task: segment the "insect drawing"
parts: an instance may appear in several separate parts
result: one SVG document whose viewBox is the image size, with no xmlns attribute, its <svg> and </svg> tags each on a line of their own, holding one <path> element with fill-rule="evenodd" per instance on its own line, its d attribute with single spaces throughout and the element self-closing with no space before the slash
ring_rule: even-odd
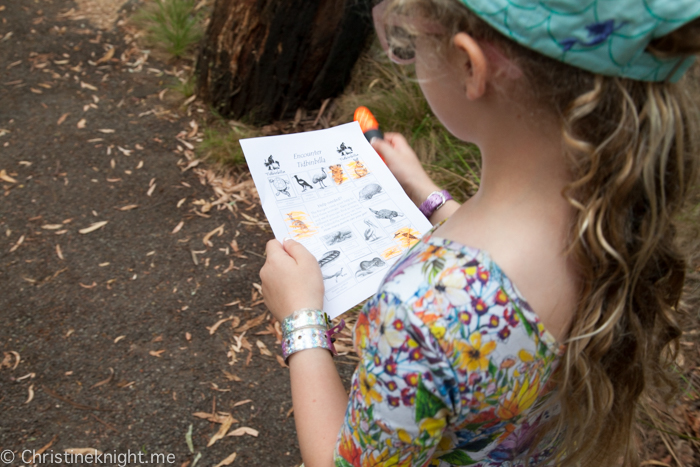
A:
<svg viewBox="0 0 700 467">
<path fill-rule="evenodd" d="M 338 153 L 343 156 L 347 154 L 345 153 L 349 154 L 352 153 L 352 148 L 348 146 L 346 146 L 344 142 L 341 142 L 340 147 L 336 149 Z"/>
<path fill-rule="evenodd" d="M 388 259 L 401 253 L 402 249 L 399 247 L 395 246 L 391 246 L 383 251 L 381 255 L 384 259 Z"/>
<path fill-rule="evenodd" d="M 312 236 L 317 233 L 317 229 L 313 225 L 304 211 L 293 211 L 286 213 L 287 217 L 285 220 L 294 236 L 298 238 L 303 238 Z"/>
<path fill-rule="evenodd" d="M 269 156 L 269 157 L 264 163 L 268 170 L 275 170 L 279 169 L 280 165 L 278 161 L 274 160 L 272 155 Z"/>
<path fill-rule="evenodd" d="M 298 184 L 303 188 L 303 192 L 307 190 L 307 188 L 309 189 L 313 189 L 313 186 L 312 186 L 307 182 L 303 179 L 301 179 L 296 175 L 294 175 L 295 178 Z"/>
<path fill-rule="evenodd" d="M 338 165 L 333 165 L 329 166 L 332 176 L 332 178 L 336 185 L 340 185 L 349 179 L 345 175 L 341 165 L 337 164 Z"/>
<path fill-rule="evenodd" d="M 271 182 L 273 186 L 277 191 L 274 196 L 277 196 L 283 193 L 288 197 L 290 197 L 289 189 L 289 185 L 287 181 L 279 177 L 277 177 L 273 179 L 272 178 Z"/>
<path fill-rule="evenodd" d="M 327 245 L 333 245 L 344 241 L 352 238 L 352 230 L 347 230 L 339 231 L 341 230 L 323 236 L 323 239 Z"/>
<path fill-rule="evenodd" d="M 367 200 L 372 199 L 372 197 L 382 192 L 382 188 L 379 184 L 371 183 L 364 187 L 360 190 L 359 195 L 360 200 Z"/>
<path fill-rule="evenodd" d="M 399 212 L 387 209 L 382 209 L 377 211 L 370 208 L 368 209 L 374 214 L 377 219 L 386 219 L 390 221 L 391 224 L 397 222 L 393 219 L 396 217 L 403 217 L 403 214 L 399 213 Z"/>
<path fill-rule="evenodd" d="M 365 165 L 358 159 L 354 159 L 348 163 L 349 172 L 353 178 L 358 179 L 366 176 L 369 172 Z"/>
<path fill-rule="evenodd" d="M 371 274 L 376 270 L 382 267 L 386 264 L 381 258 L 376 257 L 371 260 L 363 261 L 360 262 L 359 267 L 355 274 L 355 277 L 360 277 Z"/>
<path fill-rule="evenodd" d="M 420 236 L 419 232 L 409 227 L 403 227 L 395 232 L 393 237 L 396 242 L 403 248 L 408 248 L 414 244 L 419 240 Z"/>
</svg>

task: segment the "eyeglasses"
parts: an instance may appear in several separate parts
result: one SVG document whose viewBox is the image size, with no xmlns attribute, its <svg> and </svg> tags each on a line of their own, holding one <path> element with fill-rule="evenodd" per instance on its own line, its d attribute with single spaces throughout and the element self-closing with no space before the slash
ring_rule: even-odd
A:
<svg viewBox="0 0 700 467">
<path fill-rule="evenodd" d="M 410 33 L 406 26 L 410 27 L 410 29 L 432 34 L 439 34 L 444 32 L 443 28 L 433 21 L 421 18 L 395 14 L 386 15 L 386 9 L 390 0 L 384 0 L 375 6 L 372 11 L 375 29 L 382 47 L 385 52 L 394 63 L 403 65 L 415 62 L 416 57 L 415 46 L 415 40 L 416 36 Z M 391 37 L 396 42 L 400 42 L 402 45 L 390 44 L 387 34 L 388 29 Z"/>
</svg>

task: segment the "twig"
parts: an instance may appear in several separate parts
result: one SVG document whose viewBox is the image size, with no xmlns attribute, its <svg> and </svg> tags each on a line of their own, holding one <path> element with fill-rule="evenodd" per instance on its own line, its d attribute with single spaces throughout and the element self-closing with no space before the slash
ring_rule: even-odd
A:
<svg viewBox="0 0 700 467">
<path fill-rule="evenodd" d="M 42 390 L 48 395 L 56 399 L 60 400 L 69 404 L 77 408 L 82 410 L 99 411 L 114 411 L 114 409 L 105 409 L 94 407 L 92 407 L 77 403 L 47 388 L 46 386 L 42 385 Z"/>
<path fill-rule="evenodd" d="M 317 116 L 313 123 L 313 126 L 316 126 L 321 118 L 325 110 L 331 99 L 332 98 L 328 98 L 324 100 Z"/>
</svg>

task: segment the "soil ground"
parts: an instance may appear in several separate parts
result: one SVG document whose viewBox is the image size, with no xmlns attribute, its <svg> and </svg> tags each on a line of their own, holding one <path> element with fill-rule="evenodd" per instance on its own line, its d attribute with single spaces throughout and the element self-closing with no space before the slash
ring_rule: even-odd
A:
<svg viewBox="0 0 700 467">
<path fill-rule="evenodd" d="M 266 242 L 272 232 L 229 209 L 202 212 L 201 201 L 209 201 L 213 193 L 191 170 L 183 173 L 177 164 L 184 144 L 175 139 L 190 131 L 189 119 L 164 109 L 158 93 L 165 88 L 167 64 L 150 59 L 139 67 L 139 51 L 124 43 L 124 35 L 95 29 L 86 21 L 73 21 L 61 15 L 77 5 L 69 1 L 10 1 L 0 3 L 0 94 L 0 184 L 0 322 L 0 376 L 0 450 L 11 449 L 18 458 L 25 449 L 59 453 L 68 448 L 95 448 L 104 452 L 173 453 L 177 466 L 192 462 L 200 452 L 199 465 L 215 465 L 236 451 L 236 466 L 294 466 L 300 463 L 291 405 L 288 372 L 274 357 L 262 355 L 255 341 L 263 342 L 273 353 L 280 353 L 259 296 L 254 292 Z M 228 413 L 239 422 L 231 427 L 247 426 L 260 432 L 258 436 L 228 437 L 206 447 L 221 425 L 192 415 L 196 412 Z M 240 326 L 262 315 L 262 321 L 250 330 L 235 364 L 231 366 L 232 323 Z M 224 233 L 203 244 L 203 236 L 222 225 Z M 91 65 L 106 55 L 106 43 L 116 47 L 112 59 Z M 211 334 L 208 327 L 229 316 L 236 317 Z M 264 219 L 257 202 L 244 214 Z M 105 226 L 84 235 L 78 231 L 105 220 Z M 339 364 L 347 382 L 353 364 Z M 191 425 L 194 453 L 187 447 L 186 434 Z M 235 253 L 230 242 L 235 239 L 240 252 Z M 180 231 L 171 233 L 184 220 Z"/>
<path fill-rule="evenodd" d="M 197 132 L 177 99 L 166 89 L 175 68 L 143 53 L 123 30 L 79 18 L 80 6 L 68 0 L 0 0 L 0 451 L 9 449 L 17 458 L 13 465 L 28 464 L 19 459 L 25 449 L 61 454 L 65 449 L 94 448 L 106 453 L 144 453 L 146 457 L 129 464 L 148 464 L 152 453 L 173 454 L 175 466 L 216 465 L 236 452 L 235 466 L 298 466 L 300 459 L 294 427 L 287 369 L 278 364 L 276 334 L 255 287 L 266 241 L 272 237 L 256 198 L 242 190 L 230 209 L 208 208 L 220 197 L 201 180 L 208 175 L 197 168 L 188 170 L 188 145 L 196 142 Z M 697 437 L 700 433 L 698 384 L 700 371 L 698 318 L 693 315 L 684 335 L 686 385 L 675 411 L 651 421 L 657 428 L 642 427 L 646 465 L 700 465 Z M 208 446 L 229 415 L 236 420 L 229 428 L 250 427 L 260 434 L 226 437 Z M 354 363 L 351 354 L 336 361 L 347 385 Z M 243 172 L 233 175 L 234 183 L 248 180 Z M 101 222 L 107 223 L 87 233 L 79 232 Z M 684 433 L 682 438 L 663 432 Z"/>
</svg>

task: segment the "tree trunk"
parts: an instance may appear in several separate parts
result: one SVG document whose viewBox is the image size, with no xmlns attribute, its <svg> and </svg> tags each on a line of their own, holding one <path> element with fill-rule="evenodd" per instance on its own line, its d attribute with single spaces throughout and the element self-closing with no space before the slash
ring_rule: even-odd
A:
<svg viewBox="0 0 700 467">
<path fill-rule="evenodd" d="M 237 119 L 246 117 L 249 121 L 262 124 L 290 116 L 300 107 L 309 109 L 318 107 L 324 99 L 339 95 L 349 80 L 353 66 L 365 46 L 367 38 L 372 29 L 371 14 L 372 0 L 216 0 L 212 17 L 197 61 L 198 93 L 224 117 Z"/>
</svg>

